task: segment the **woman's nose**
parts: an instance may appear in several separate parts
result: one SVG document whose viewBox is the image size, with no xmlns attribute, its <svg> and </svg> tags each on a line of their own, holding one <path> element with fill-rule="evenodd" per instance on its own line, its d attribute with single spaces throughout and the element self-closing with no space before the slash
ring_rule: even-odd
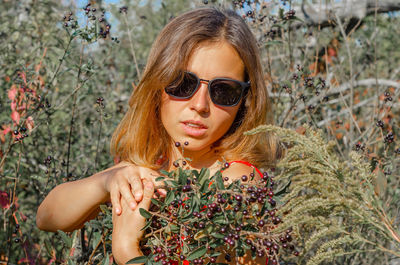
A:
<svg viewBox="0 0 400 265">
<path fill-rule="evenodd" d="M 195 110 L 200 113 L 208 113 L 210 110 L 210 105 L 211 101 L 209 97 L 208 87 L 208 83 L 206 82 L 201 81 L 199 85 L 200 86 L 196 92 L 192 97 L 190 100 L 191 108 Z"/>
</svg>

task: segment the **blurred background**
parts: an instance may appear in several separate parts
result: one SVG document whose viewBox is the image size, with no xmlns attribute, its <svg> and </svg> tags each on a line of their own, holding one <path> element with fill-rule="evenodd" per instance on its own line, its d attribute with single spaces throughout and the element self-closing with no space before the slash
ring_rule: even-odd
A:
<svg viewBox="0 0 400 265">
<path fill-rule="evenodd" d="M 113 159 L 109 153 L 109 144 L 112 133 L 128 108 L 128 99 L 141 77 L 149 50 L 159 31 L 175 16 L 197 7 L 218 6 L 234 9 L 245 19 L 257 38 L 262 57 L 265 77 L 273 104 L 275 121 L 277 125 L 304 133 L 304 124 L 321 130 L 328 141 L 334 143 L 335 152 L 345 160 L 352 149 L 362 153 L 376 175 L 375 190 L 382 207 L 396 228 L 392 238 L 381 238 L 372 232 L 369 237 L 394 253 L 376 252 L 377 247 L 348 253 L 336 259 L 324 262 L 328 264 L 399 264 L 399 211 L 400 183 L 399 172 L 400 150 L 399 134 L 400 54 L 400 2 L 396 0 L 296 0 L 270 1 L 186 0 L 98 1 L 0 0 L 0 212 L 0 264 L 111 264 L 111 219 L 108 208 L 103 206 L 103 213 L 79 231 L 72 233 L 46 233 L 36 229 L 35 218 L 37 207 L 49 191 L 57 184 L 86 177 L 113 165 Z"/>
</svg>

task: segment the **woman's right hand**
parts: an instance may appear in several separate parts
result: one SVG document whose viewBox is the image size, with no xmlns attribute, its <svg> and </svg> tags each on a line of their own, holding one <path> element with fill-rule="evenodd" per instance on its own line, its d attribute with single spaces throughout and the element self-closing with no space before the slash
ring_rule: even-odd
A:
<svg viewBox="0 0 400 265">
<path fill-rule="evenodd" d="M 121 200 L 124 200 L 129 207 L 133 210 L 135 210 L 138 204 L 143 199 L 143 179 L 145 179 L 153 182 L 155 187 L 163 184 L 162 181 L 156 182 L 155 179 L 160 175 L 158 172 L 148 168 L 135 165 L 125 161 L 121 161 L 118 165 L 108 172 L 105 182 L 105 190 L 109 192 L 112 205 L 115 212 L 118 216 L 122 213 Z M 165 196 L 167 192 L 163 189 L 158 189 L 157 191 L 161 196 Z"/>
</svg>

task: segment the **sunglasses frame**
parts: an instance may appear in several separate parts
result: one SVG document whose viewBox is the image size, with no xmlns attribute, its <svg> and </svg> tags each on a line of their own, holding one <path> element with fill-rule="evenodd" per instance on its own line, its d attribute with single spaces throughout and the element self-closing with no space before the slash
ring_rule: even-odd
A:
<svg viewBox="0 0 400 265">
<path fill-rule="evenodd" d="M 202 79 L 198 77 L 195 73 L 188 71 L 184 71 L 184 73 L 190 74 L 197 78 L 197 82 L 196 87 L 192 93 L 188 96 L 184 97 L 180 97 L 173 95 L 166 90 L 170 86 L 166 86 L 164 89 L 167 94 L 174 98 L 181 99 L 188 99 L 192 97 L 198 90 L 201 82 L 206 82 L 208 87 L 208 90 L 210 98 L 215 105 L 226 107 L 231 107 L 235 106 L 240 102 L 243 97 L 244 92 L 247 92 L 247 90 L 250 86 L 250 81 L 244 82 L 238 80 L 227 78 L 215 78 L 211 80 Z M 241 90 L 241 94 L 239 100 L 235 104 L 229 105 L 225 105 L 214 102 L 213 98 L 211 97 L 211 93 L 210 88 L 211 90 L 211 84 L 217 80 L 228 81 L 232 81 L 236 83 L 240 84 Z"/>
</svg>

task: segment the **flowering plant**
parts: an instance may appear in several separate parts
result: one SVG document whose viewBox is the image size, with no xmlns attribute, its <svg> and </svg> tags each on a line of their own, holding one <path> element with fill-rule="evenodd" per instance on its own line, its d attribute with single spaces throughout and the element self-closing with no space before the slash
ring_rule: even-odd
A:
<svg viewBox="0 0 400 265">
<path fill-rule="evenodd" d="M 255 171 L 229 183 L 229 177 L 223 178 L 220 170 L 210 178 L 210 169 L 204 168 L 200 171 L 179 168 L 170 172 L 164 171 L 165 177 L 160 177 L 156 180 L 164 180 L 169 190 L 165 200 L 152 199 L 153 207 L 148 211 L 140 208 L 140 214 L 148 220 L 145 226 L 146 234 L 141 246 L 147 248 L 144 256 L 135 258 L 128 263 L 165 264 L 181 261 L 187 264 L 189 260 L 195 264 L 201 264 L 205 262 L 216 263 L 218 257 L 222 255 L 228 263 L 233 258 L 228 254 L 222 254 L 221 247 L 225 246 L 229 249 L 234 250 L 236 256 L 244 256 L 246 252 L 250 251 L 253 258 L 266 256 L 274 264 L 278 264 L 280 250 L 298 255 L 292 243 L 291 229 L 275 232 L 276 228 L 283 222 L 282 217 L 276 214 L 276 198 L 281 196 L 285 191 L 286 187 L 274 194 L 274 176 L 266 171 L 257 181 Z M 229 163 L 225 163 L 223 169 L 229 166 Z"/>
</svg>

